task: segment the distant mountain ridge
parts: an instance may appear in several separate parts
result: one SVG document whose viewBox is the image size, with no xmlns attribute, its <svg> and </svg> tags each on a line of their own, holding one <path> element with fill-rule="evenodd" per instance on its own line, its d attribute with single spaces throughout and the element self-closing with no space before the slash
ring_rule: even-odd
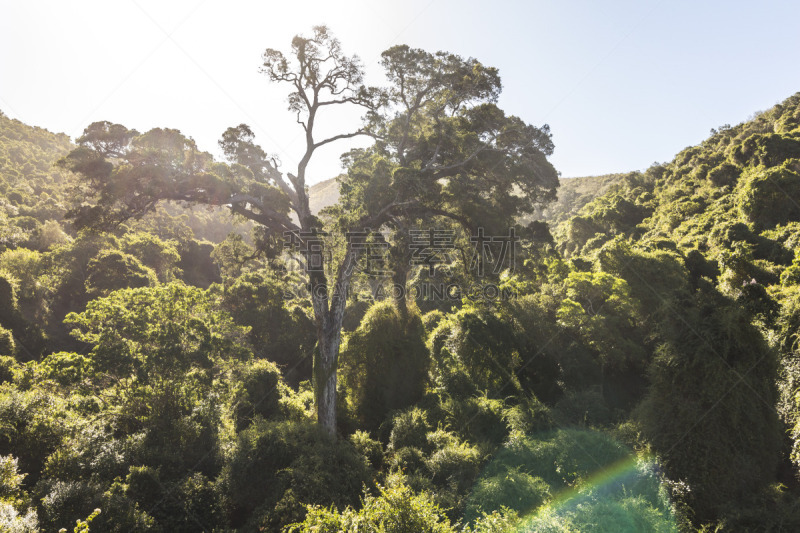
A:
<svg viewBox="0 0 800 533">
<path fill-rule="evenodd" d="M 578 213 L 581 208 L 596 198 L 606 193 L 612 186 L 620 181 L 625 174 L 610 174 L 605 175 L 571 178 L 563 178 L 559 180 L 559 187 L 557 191 L 557 200 L 540 208 L 531 216 L 526 218 L 523 222 L 534 220 L 544 220 L 555 226 L 567 220 Z M 310 205 L 312 213 L 316 214 L 324 208 L 335 204 L 339 198 L 339 187 L 335 177 L 309 186 Z"/>
<path fill-rule="evenodd" d="M 339 185 L 336 178 L 331 178 L 314 184 L 309 187 L 309 204 L 312 213 L 316 215 L 324 208 L 336 204 L 339 199 Z"/>
</svg>

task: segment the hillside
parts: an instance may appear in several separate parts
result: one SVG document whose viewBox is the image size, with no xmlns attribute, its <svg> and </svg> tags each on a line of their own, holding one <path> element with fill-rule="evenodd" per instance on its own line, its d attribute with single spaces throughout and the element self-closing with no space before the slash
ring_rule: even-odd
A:
<svg viewBox="0 0 800 533">
<path fill-rule="evenodd" d="M 543 220 L 547 222 L 554 228 L 572 216 L 576 215 L 583 206 L 604 193 L 622 178 L 623 174 L 612 174 L 608 175 L 560 179 L 557 194 L 557 200 L 540 208 L 531 216 L 526 218 L 523 222 L 528 222 L 532 220 Z M 338 184 L 335 177 L 312 185 L 309 189 L 311 211 L 317 213 L 325 207 L 335 204 L 338 200 L 339 194 Z"/>
<path fill-rule="evenodd" d="M 560 178 L 556 201 L 538 209 L 532 218 L 546 221 L 554 228 L 579 212 L 582 207 L 605 193 L 622 178 L 623 174 L 612 174 L 608 175 L 570 178 Z"/>
<path fill-rule="evenodd" d="M 74 175 L 55 166 L 56 161 L 65 155 L 74 147 L 66 134 L 54 134 L 41 128 L 28 126 L 17 120 L 12 120 L 0 111 L 0 251 L 7 247 L 28 246 L 35 247 L 48 245 L 52 239 L 61 240 L 59 227 L 51 221 L 60 221 L 67 209 L 67 194 L 70 187 L 74 185 Z"/>
<path fill-rule="evenodd" d="M 309 187 L 309 201 L 311 212 L 317 214 L 324 208 L 333 205 L 338 202 L 339 196 L 339 185 L 335 177 L 330 179 L 317 183 Z"/>
<path fill-rule="evenodd" d="M 692 402 L 697 402 L 698 414 L 708 409 L 715 396 L 698 392 L 697 387 L 709 388 L 708 377 L 697 380 L 698 366 L 718 360 L 734 378 L 725 390 L 725 404 L 752 402 L 768 405 L 781 419 L 792 445 L 783 451 L 782 479 L 795 483 L 800 462 L 800 236 L 800 92 L 743 124 L 722 126 L 700 145 L 685 148 L 668 164 L 653 166 L 645 172 L 627 174 L 611 191 L 586 205 L 564 224 L 558 237 L 560 250 L 581 264 L 597 270 L 614 272 L 642 291 L 653 307 L 663 307 L 666 314 L 662 328 L 679 328 L 709 359 L 704 364 L 675 352 L 665 351 L 660 363 L 670 376 L 660 391 L 665 401 L 658 401 L 664 419 L 645 430 L 657 453 L 665 446 L 680 454 L 684 444 L 652 437 L 664 429 L 667 418 L 684 416 Z M 707 333 L 708 315 L 699 314 L 694 322 L 683 303 L 671 302 L 665 296 L 665 280 L 671 275 L 664 265 L 672 259 L 685 267 L 695 294 L 718 292 L 755 326 L 772 350 L 742 366 L 730 341 L 738 335 L 731 329 L 723 336 Z M 758 371 L 774 372 L 775 381 L 768 387 L 736 387 Z M 709 438 L 712 433 L 698 430 L 694 424 L 723 427 L 725 420 L 714 421 L 713 411 L 699 422 L 686 422 L 685 431 Z M 695 474 L 677 460 L 666 471 L 683 471 L 690 483 Z M 646 399 L 641 412 L 650 408 Z M 752 426 L 742 429 L 750 436 Z M 735 328 L 734 322 L 723 327 Z"/>
</svg>

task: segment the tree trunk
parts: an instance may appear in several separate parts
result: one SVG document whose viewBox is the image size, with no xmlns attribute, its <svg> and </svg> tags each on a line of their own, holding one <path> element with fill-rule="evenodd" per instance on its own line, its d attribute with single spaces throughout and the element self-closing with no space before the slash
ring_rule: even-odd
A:
<svg viewBox="0 0 800 533">
<path fill-rule="evenodd" d="M 319 347 L 318 363 L 315 367 L 315 382 L 316 400 L 318 423 L 331 436 L 336 436 L 337 404 L 337 369 L 340 338 L 339 330 L 327 328 L 318 339 Z"/>
<path fill-rule="evenodd" d="M 408 310 L 407 305 L 407 288 L 408 266 L 403 263 L 398 263 L 395 267 L 392 277 L 392 290 L 391 292 L 394 304 L 401 316 L 405 318 Z"/>
<path fill-rule="evenodd" d="M 314 376 L 314 383 L 318 422 L 330 436 L 336 437 L 337 377 L 338 359 L 342 328 L 352 267 L 358 256 L 358 250 L 349 247 L 338 273 L 331 298 L 328 297 L 328 287 L 324 274 L 314 273 L 310 275 L 312 302 L 317 322 L 317 336 L 319 353 L 315 361 Z"/>
</svg>

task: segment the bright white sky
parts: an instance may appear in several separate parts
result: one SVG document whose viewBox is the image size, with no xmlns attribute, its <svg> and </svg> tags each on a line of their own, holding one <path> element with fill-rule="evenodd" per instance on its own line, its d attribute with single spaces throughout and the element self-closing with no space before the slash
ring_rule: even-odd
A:
<svg viewBox="0 0 800 533">
<path fill-rule="evenodd" d="M 262 51 L 268 47 L 287 50 L 293 34 L 308 33 L 314 24 L 327 24 L 343 43 L 344 50 L 362 57 L 371 83 L 382 81 L 378 54 L 389 46 L 402 43 L 430 50 L 443 50 L 474 58 L 499 69 L 505 87 L 499 105 L 534 125 L 551 124 L 556 150 L 551 160 L 565 178 L 644 169 L 655 161 L 668 161 L 682 148 L 702 141 L 712 127 L 740 122 L 800 90 L 800 1 L 764 1 L 712 0 L 458 1 L 454 0 L 251 2 L 225 0 L 29 1 L 0 1 L 0 110 L 13 118 L 75 137 L 92 121 L 110 120 L 144 132 L 153 127 L 175 127 L 198 142 L 200 148 L 218 154 L 217 141 L 227 127 L 247 122 L 256 133 L 258 142 L 269 152 L 278 154 L 289 171 L 300 156 L 303 143 L 293 117 L 286 109 L 285 88 L 271 85 L 258 71 Z M 339 173 L 338 156 L 348 145 L 332 144 L 319 154 L 310 170 L 311 183 Z M 343 116 L 329 116 L 329 132 L 340 132 L 351 120 Z"/>
</svg>

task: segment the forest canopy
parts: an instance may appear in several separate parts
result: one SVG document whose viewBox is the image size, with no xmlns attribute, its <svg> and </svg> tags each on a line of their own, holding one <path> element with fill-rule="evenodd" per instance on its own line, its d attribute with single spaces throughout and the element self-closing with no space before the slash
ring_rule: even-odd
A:
<svg viewBox="0 0 800 533">
<path fill-rule="evenodd" d="M 643 171 L 562 181 L 549 159 L 555 148 L 548 125 L 533 126 L 499 108 L 500 72 L 472 58 L 396 45 L 382 54 L 387 86 L 365 87 L 362 66 L 324 26 L 293 39 L 286 53 L 267 48 L 261 62 L 266 79 L 288 89 L 288 110 L 305 136 L 297 168 L 284 168 L 261 146 L 247 124 L 234 125 L 221 134 L 222 161 L 199 149 L 190 136 L 165 125 L 142 133 L 107 121 L 91 123 L 76 141 L 0 115 L 0 531 L 371 531 L 400 532 L 601 531 L 800 531 L 800 93 L 738 125 L 716 128 L 705 141 Z M 318 148 L 353 136 L 369 139 L 367 147 L 344 152 L 335 201 L 318 210 L 307 167 Z M 364 113 L 360 127 L 319 139 L 314 126 L 325 106 L 353 106 Z"/>
</svg>

